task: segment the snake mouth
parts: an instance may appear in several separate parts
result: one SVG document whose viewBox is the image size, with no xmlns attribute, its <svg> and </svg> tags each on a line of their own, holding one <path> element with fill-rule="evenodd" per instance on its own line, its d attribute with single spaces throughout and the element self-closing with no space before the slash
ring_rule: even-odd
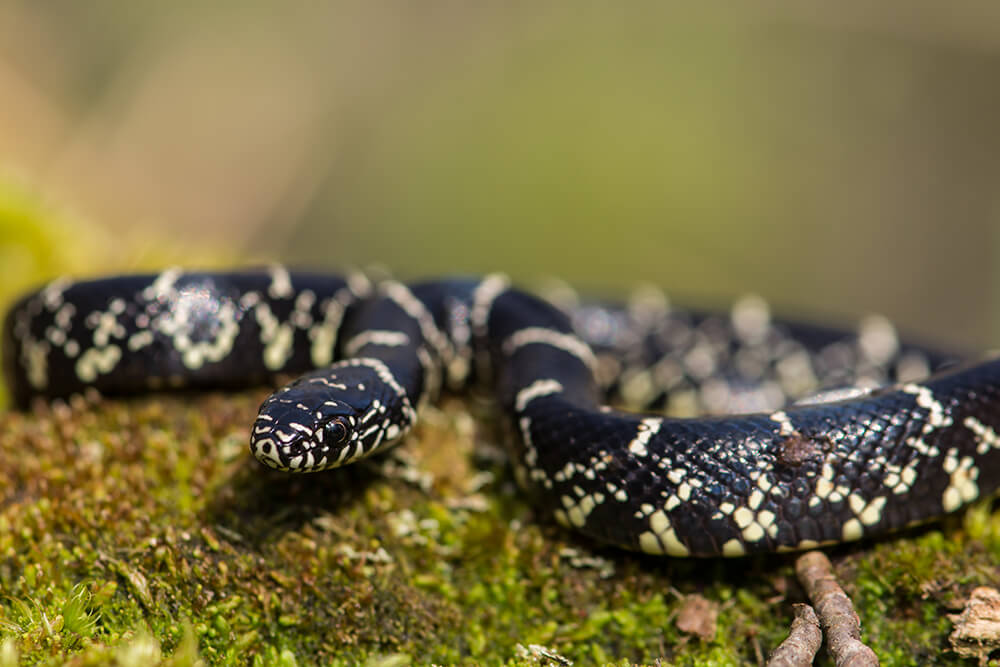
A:
<svg viewBox="0 0 1000 667">
<path fill-rule="evenodd" d="M 314 435 L 303 426 L 300 430 L 275 427 L 266 414 L 258 417 L 251 439 L 251 452 L 258 461 L 271 468 L 289 472 L 310 472 L 329 468 L 330 448 L 318 441 Z"/>
<path fill-rule="evenodd" d="M 290 438 L 283 432 L 275 428 L 270 415 L 260 415 L 254 425 L 250 442 L 250 448 L 254 457 L 263 464 L 271 468 L 279 470 L 293 470 L 292 459 L 301 456 L 302 452 L 295 452 L 302 447 L 295 447 L 294 436 Z"/>
<path fill-rule="evenodd" d="M 254 457 L 261 463 L 273 469 L 280 470 L 284 470 L 288 469 L 279 451 L 279 448 L 274 439 L 268 436 L 258 437 L 258 429 L 254 428 L 254 436 L 251 440 L 251 451 Z"/>
</svg>

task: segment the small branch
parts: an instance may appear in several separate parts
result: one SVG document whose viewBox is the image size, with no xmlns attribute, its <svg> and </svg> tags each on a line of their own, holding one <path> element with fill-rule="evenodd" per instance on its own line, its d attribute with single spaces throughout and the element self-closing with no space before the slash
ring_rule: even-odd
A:
<svg viewBox="0 0 1000 667">
<path fill-rule="evenodd" d="M 822 643 L 822 634 L 819 621 L 813 608 L 805 604 L 793 604 L 795 617 L 791 625 L 791 630 L 788 637 L 773 651 L 767 663 L 767 667 L 807 667 L 813 664 L 814 659 Z"/>
<path fill-rule="evenodd" d="M 829 559 L 820 551 L 811 551 L 800 556 L 796 562 L 796 574 L 817 612 L 825 634 L 829 651 L 837 667 L 870 667 L 879 665 L 878 658 L 872 650 L 860 641 L 860 620 L 854 609 L 850 599 L 836 581 Z"/>
</svg>

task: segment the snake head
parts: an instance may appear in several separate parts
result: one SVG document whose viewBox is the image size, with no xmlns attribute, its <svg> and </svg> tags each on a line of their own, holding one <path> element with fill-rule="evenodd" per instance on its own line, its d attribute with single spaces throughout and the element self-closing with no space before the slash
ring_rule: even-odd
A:
<svg viewBox="0 0 1000 667">
<path fill-rule="evenodd" d="M 401 439 L 415 418 L 404 393 L 386 383 L 379 366 L 365 364 L 356 359 L 333 365 L 329 368 L 305 375 L 269 396 L 260 407 L 251 435 L 251 451 L 258 460 L 269 467 L 290 472 L 314 472 L 348 464 L 390 447 Z"/>
</svg>

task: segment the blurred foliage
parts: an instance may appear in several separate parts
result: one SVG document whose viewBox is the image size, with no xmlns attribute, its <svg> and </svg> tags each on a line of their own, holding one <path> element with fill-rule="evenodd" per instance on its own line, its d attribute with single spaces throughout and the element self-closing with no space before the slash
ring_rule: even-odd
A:
<svg viewBox="0 0 1000 667">
<path fill-rule="evenodd" d="M 0 312 L 4 311 L 17 294 L 57 275 L 95 269 L 104 255 L 101 249 L 109 244 L 109 239 L 104 231 L 58 208 L 39 194 L 9 180 L 0 179 L 0 262 L 3 278 L 0 282 Z M 0 405 L 5 405 L 6 387 L 0 386 Z"/>
<path fill-rule="evenodd" d="M 760 291 L 784 310 L 841 318 L 873 310 L 886 310 L 906 328 L 955 341 L 983 344 L 992 311 L 996 182 L 1000 141 L 993 127 L 1000 99 L 986 83 L 997 63 L 994 56 L 863 31 L 749 19 L 739 10 L 727 16 L 660 10 L 613 11 L 590 8 L 573 17 L 570 28 L 551 15 L 514 24 L 502 46 L 477 50 L 401 93 L 343 149 L 342 159 L 285 251 L 313 263 L 377 257 L 406 274 L 501 269 L 527 280 L 552 273 L 591 290 L 623 290 L 639 281 L 653 281 L 688 302 L 717 304 L 746 290 Z"/>
<path fill-rule="evenodd" d="M 0 264 L 4 270 L 4 279 L 0 284 L 3 295 L 0 299 L 6 304 L 12 294 L 59 272 L 78 270 L 94 265 L 94 259 L 91 255 L 101 244 L 97 242 L 103 233 L 99 227 L 90 226 L 54 206 L 40 194 L 8 180 L 0 179 Z"/>
<path fill-rule="evenodd" d="M 84 5 L 14 2 L 0 8 L 0 95 L 16 102 L 0 110 L 0 153 L 119 236 L 124 232 L 157 244 L 161 240 L 330 268 L 382 262 L 404 277 L 501 269 L 524 281 L 554 275 L 593 291 L 618 293 L 643 280 L 660 284 L 682 301 L 721 304 L 746 291 L 760 292 L 783 310 L 834 320 L 883 311 L 908 331 L 953 343 L 984 347 L 999 336 L 996 181 L 1000 173 L 1000 90 L 993 83 L 1000 59 L 1000 12 L 993 6 L 943 7 L 924 1 L 861 6 L 637 3 L 341 3 L 290 6 L 269 0 L 240 4 L 103 2 Z"/>
<path fill-rule="evenodd" d="M 178 263 L 195 266 L 230 265 L 236 260 L 221 249 L 193 248 L 185 243 L 113 232 L 85 218 L 14 177 L 0 175 L 0 313 L 4 312 L 17 296 L 59 276 L 83 277 L 113 272 L 151 270 Z M 0 408 L 6 404 L 6 387 L 0 382 Z"/>
</svg>

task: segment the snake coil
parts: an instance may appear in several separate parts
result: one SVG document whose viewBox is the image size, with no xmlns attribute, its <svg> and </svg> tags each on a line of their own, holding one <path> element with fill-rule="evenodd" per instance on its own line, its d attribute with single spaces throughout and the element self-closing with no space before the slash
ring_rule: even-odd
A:
<svg viewBox="0 0 1000 667">
<path fill-rule="evenodd" d="M 591 304 L 559 307 L 511 287 L 502 277 L 372 285 L 365 279 L 269 269 L 223 273 L 169 271 L 80 282 L 57 281 L 21 299 L 4 322 L 3 366 L 16 405 L 26 406 L 36 397 L 64 397 L 91 387 L 105 394 L 125 394 L 168 388 L 240 387 L 293 373 L 302 375 L 264 400 L 250 436 L 253 456 L 272 468 L 300 473 L 341 466 L 394 446 L 413 428 L 422 405 L 446 389 L 458 390 L 474 381 L 489 384 L 512 427 L 515 476 L 560 523 L 600 541 L 649 553 L 677 556 L 730 556 L 795 549 L 874 536 L 954 511 L 995 490 L 1000 478 L 1000 361 L 990 360 L 925 376 L 951 360 L 932 350 L 901 344 L 887 321 L 871 317 L 855 332 L 774 321 L 761 301 L 745 298 L 727 314 L 701 314 L 670 309 L 662 298 L 643 296 L 625 307 Z M 605 400 L 665 406 L 666 415 L 634 414 L 607 408 Z"/>
</svg>

